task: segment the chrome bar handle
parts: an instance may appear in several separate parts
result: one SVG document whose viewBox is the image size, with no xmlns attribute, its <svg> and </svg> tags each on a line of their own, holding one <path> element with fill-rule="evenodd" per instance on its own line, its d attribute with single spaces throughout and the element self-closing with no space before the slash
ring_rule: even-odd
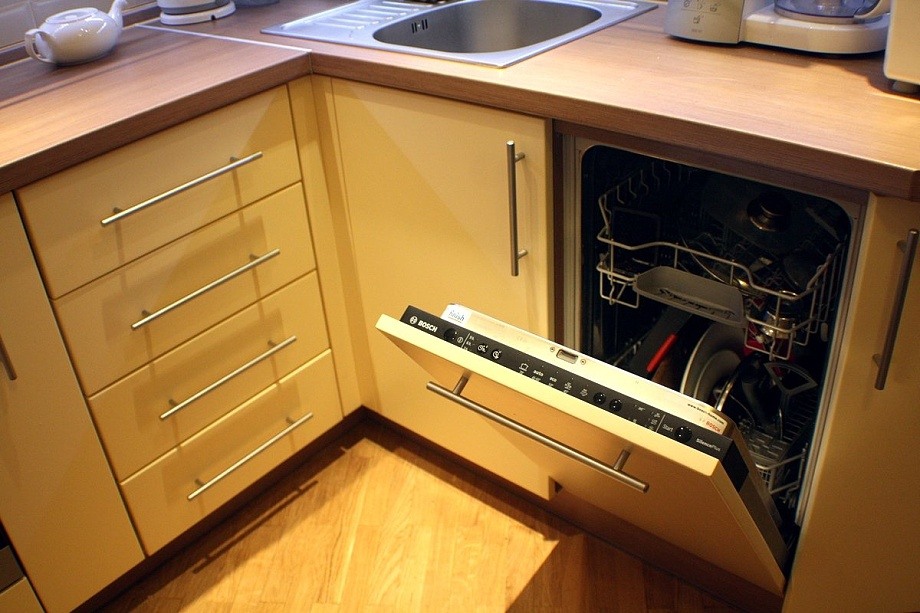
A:
<svg viewBox="0 0 920 613">
<path fill-rule="evenodd" d="M 896 340 L 909 285 L 911 273 L 916 255 L 918 242 L 918 229 L 910 229 L 905 242 L 899 241 L 898 245 L 904 252 L 898 279 L 894 303 L 890 317 L 885 341 L 882 354 L 873 356 L 879 367 L 875 384 L 875 390 L 884 390 Z"/>
<path fill-rule="evenodd" d="M 519 245 L 517 221 L 517 196 L 516 163 L 525 158 L 525 154 L 515 152 L 515 143 L 512 139 L 506 142 L 507 153 L 508 177 L 509 209 L 510 242 L 511 252 L 511 276 L 519 276 L 519 260 L 527 254 L 527 250 L 519 249 Z"/>
<path fill-rule="evenodd" d="M 131 324 L 132 330 L 137 330 L 169 312 L 206 293 L 279 255 L 281 250 L 277 248 L 261 256 L 250 255 L 251 261 L 246 264 L 169 304 L 154 312 L 142 311 L 143 318 Z"/>
<path fill-rule="evenodd" d="M 169 402 L 171 408 L 159 416 L 160 420 L 165 420 L 193 403 L 204 396 L 220 387 L 231 380 L 257 364 L 267 359 L 293 343 L 297 340 L 296 336 L 292 336 L 279 343 L 269 342 L 270 348 L 258 356 L 250 360 L 206 387 L 197 392 L 180 402 L 170 399 Z"/>
<path fill-rule="evenodd" d="M 209 489 L 277 442 L 294 430 L 314 417 L 312 412 L 294 421 L 287 419 L 289 425 L 227 468 L 211 479 L 203 483 L 199 480 L 195 479 L 199 487 L 189 494 L 186 498 L 190 501 L 197 497 Z"/>
<path fill-rule="evenodd" d="M 14 382 L 18 377 L 14 367 L 10 356 L 1 336 L 0 337 L 0 361 L 2 364 L 9 380 Z"/>
<path fill-rule="evenodd" d="M 429 381 L 426 385 L 427 389 L 472 411 L 568 457 L 643 493 L 648 492 L 649 484 L 638 479 L 626 473 L 623 469 L 630 454 L 626 449 L 621 451 L 615 464 L 611 466 L 546 436 L 467 398 L 460 395 L 469 378 L 464 376 L 460 378 L 454 389 L 450 390 L 434 382 Z"/>
<path fill-rule="evenodd" d="M 171 189 L 122 211 L 115 207 L 113 215 L 101 220 L 101 225 L 106 226 L 154 205 L 158 204 L 180 193 L 190 189 L 256 160 L 262 157 L 264 153 L 260 151 L 239 159 L 231 157 L 230 163 L 197 178 Z"/>
</svg>

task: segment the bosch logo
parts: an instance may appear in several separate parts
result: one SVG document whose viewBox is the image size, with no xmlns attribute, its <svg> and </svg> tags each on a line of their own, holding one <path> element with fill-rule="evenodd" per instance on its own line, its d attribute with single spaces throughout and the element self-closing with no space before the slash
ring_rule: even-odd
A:
<svg viewBox="0 0 920 613">
<path fill-rule="evenodd" d="M 417 320 L 417 322 L 412 322 L 416 325 L 421 328 L 428 330 L 433 333 L 437 332 L 438 328 L 436 325 L 430 323 L 423 320 Z M 414 316 L 413 319 L 417 319 Z"/>
<path fill-rule="evenodd" d="M 417 325 L 415 324 L 419 321 L 418 320 L 417 316 L 414 316 L 414 315 L 410 317 L 409 322 L 412 325 Z"/>
</svg>

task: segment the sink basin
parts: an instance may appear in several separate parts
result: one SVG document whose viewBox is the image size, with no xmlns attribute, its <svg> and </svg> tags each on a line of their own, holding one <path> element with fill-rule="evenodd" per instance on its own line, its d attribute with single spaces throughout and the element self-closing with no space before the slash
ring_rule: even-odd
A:
<svg viewBox="0 0 920 613">
<path fill-rule="evenodd" d="M 432 4 L 401 0 L 360 0 L 335 9 L 264 29 L 264 33 L 360 46 L 500 67 L 504 67 L 654 8 L 651 2 L 622 0 L 459 0 Z"/>
<path fill-rule="evenodd" d="M 546 1 L 520 0 L 481 0 L 474 2 L 464 2 L 444 6 L 418 17 L 399 21 L 382 27 L 373 33 L 374 39 L 386 43 L 454 53 L 484 53 L 516 49 L 536 44 L 577 30 L 598 20 L 601 16 L 600 11 L 587 6 Z"/>
</svg>

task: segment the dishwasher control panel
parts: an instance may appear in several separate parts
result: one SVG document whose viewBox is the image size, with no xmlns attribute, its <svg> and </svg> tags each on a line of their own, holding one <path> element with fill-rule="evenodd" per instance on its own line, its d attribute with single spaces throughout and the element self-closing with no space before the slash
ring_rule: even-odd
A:
<svg viewBox="0 0 920 613">
<path fill-rule="evenodd" d="M 731 438 L 715 430 L 724 428 L 727 423 L 723 418 L 697 406 L 692 399 L 680 396 L 688 404 L 679 411 L 664 408 L 655 402 L 655 398 L 639 398 L 611 384 L 611 379 L 623 379 L 634 385 L 647 386 L 647 380 L 631 381 L 636 376 L 610 365 L 588 363 L 591 359 L 559 345 L 521 331 L 522 335 L 515 335 L 508 325 L 490 326 L 488 320 L 465 321 L 470 327 L 461 326 L 455 321 L 443 319 L 411 306 L 401 316 L 402 322 L 453 345 L 604 411 L 719 459 L 728 470 L 729 475 L 738 475 L 743 479 L 747 472 L 740 455 Z M 483 328 L 492 328 L 489 336 L 471 328 L 478 323 Z M 574 371 L 582 371 L 586 374 L 599 373 L 599 377 L 586 376 Z M 671 390 L 659 390 L 664 394 Z"/>
</svg>

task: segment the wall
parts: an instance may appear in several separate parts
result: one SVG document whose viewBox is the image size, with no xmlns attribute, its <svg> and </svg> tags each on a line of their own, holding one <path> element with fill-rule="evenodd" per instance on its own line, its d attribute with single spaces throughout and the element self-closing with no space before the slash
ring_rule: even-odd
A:
<svg viewBox="0 0 920 613">
<path fill-rule="evenodd" d="M 23 36 L 26 31 L 39 25 L 50 15 L 70 9 L 82 7 L 94 7 L 108 11 L 111 5 L 111 0 L 0 0 L 0 52 L 18 46 L 23 42 Z M 128 10 L 148 6 L 152 6 L 156 3 L 149 0 L 128 0 Z"/>
</svg>

